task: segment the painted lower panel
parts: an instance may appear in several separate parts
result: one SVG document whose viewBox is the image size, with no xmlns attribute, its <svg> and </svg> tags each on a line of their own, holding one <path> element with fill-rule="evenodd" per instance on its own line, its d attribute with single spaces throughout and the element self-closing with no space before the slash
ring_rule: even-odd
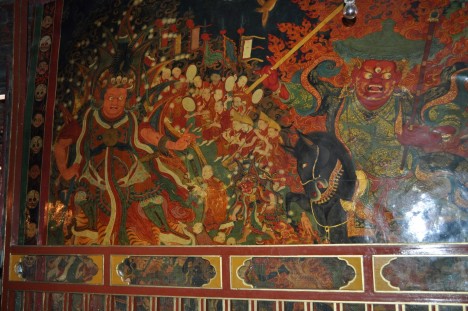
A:
<svg viewBox="0 0 468 311">
<path fill-rule="evenodd" d="M 55 255 L 51 256 L 45 255 L 11 255 L 10 260 L 10 281 L 46 282 L 53 283 L 93 284 L 98 285 L 103 285 L 103 255 L 84 256 L 80 255 Z"/>
<path fill-rule="evenodd" d="M 380 292 L 443 292 L 460 294 L 464 294 L 468 293 L 468 283 L 467 279 L 468 271 L 468 256 L 464 255 L 456 255 L 452 256 L 373 256 L 374 272 L 374 281 L 375 291 Z"/>
<path fill-rule="evenodd" d="M 112 275 L 111 285 L 124 285 L 186 287 L 221 288 L 221 258 L 218 256 L 205 256 L 201 257 L 191 256 L 124 256 L 119 255 L 111 257 Z"/>
<path fill-rule="evenodd" d="M 255 257 L 231 256 L 231 285 L 232 289 L 277 289 L 298 290 L 317 291 L 323 290 L 332 291 L 363 291 L 362 259 L 360 256 L 340 257 L 331 257 L 327 256 L 321 257 L 315 256 L 293 257 Z"/>
</svg>

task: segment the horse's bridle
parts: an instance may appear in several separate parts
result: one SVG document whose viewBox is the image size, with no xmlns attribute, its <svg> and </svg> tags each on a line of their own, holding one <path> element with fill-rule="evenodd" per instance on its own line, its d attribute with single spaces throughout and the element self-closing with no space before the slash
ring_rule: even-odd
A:
<svg viewBox="0 0 468 311">
<path fill-rule="evenodd" d="M 320 152 L 320 149 L 318 145 L 313 145 L 317 147 L 317 153 L 316 158 L 313 165 L 312 170 L 312 179 L 310 179 L 305 182 L 302 182 L 301 180 L 301 185 L 304 186 L 311 182 L 313 182 L 321 178 L 321 177 L 319 174 L 318 177 L 315 177 L 315 168 L 318 161 L 319 156 Z"/>
<path fill-rule="evenodd" d="M 315 215 L 313 208 L 313 204 L 321 204 L 326 202 L 330 200 L 333 195 L 335 194 L 338 187 L 338 183 L 340 178 L 343 173 L 341 161 L 338 158 L 336 164 L 327 182 L 328 186 L 326 190 L 321 195 L 320 199 L 317 201 L 310 200 L 310 206 L 313 217 L 318 226 L 324 228 L 326 235 L 326 240 L 330 242 L 330 231 L 332 228 L 336 228 L 346 224 L 348 221 L 348 219 L 341 223 L 333 225 L 325 225 L 320 223 Z M 320 152 L 319 146 L 315 145 L 317 148 L 317 155 L 312 168 L 312 178 L 303 183 L 301 180 L 301 184 L 304 186 L 319 179 L 324 179 L 319 175 L 315 177 L 315 170 L 318 160 Z"/>
</svg>

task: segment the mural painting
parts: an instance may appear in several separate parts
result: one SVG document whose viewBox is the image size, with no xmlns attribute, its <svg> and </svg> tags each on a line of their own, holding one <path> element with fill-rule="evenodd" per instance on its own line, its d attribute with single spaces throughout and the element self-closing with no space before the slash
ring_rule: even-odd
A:
<svg viewBox="0 0 468 311">
<path fill-rule="evenodd" d="M 207 285 L 216 277 L 217 273 L 216 268 L 212 265 L 210 261 L 201 257 L 185 257 L 141 256 L 130 256 L 117 265 L 117 273 L 126 284 L 133 285 L 160 286 L 185 287 L 203 287 Z"/>
<path fill-rule="evenodd" d="M 242 266 L 237 267 L 237 277 L 242 281 L 242 285 L 236 282 L 231 285 L 234 288 L 274 289 L 325 290 L 363 290 L 358 287 L 347 287 L 357 279 L 361 278 L 358 271 L 346 261 L 337 258 L 303 257 L 290 258 L 278 257 L 253 257 L 244 261 Z"/>
<path fill-rule="evenodd" d="M 102 284 L 102 274 L 99 270 L 102 266 L 102 256 L 76 256 L 72 255 L 54 256 L 28 255 L 26 256 L 17 256 L 16 263 L 12 261 L 13 270 L 16 275 L 12 279 L 33 282 L 68 283 L 87 284 Z"/>
<path fill-rule="evenodd" d="M 394 290 L 403 291 L 436 292 L 468 292 L 468 285 L 465 276 L 468 269 L 468 258 L 464 256 L 457 256 L 455 257 L 409 257 L 387 258 L 388 262 L 381 270 L 382 276 Z M 418 274 L 414 273 L 417 268 Z"/>
<path fill-rule="evenodd" d="M 52 133 L 43 133 L 30 138 L 32 155 L 51 149 L 48 194 L 37 187 L 29 195 L 22 225 L 28 244 L 36 244 L 40 197 L 47 196 L 45 210 L 48 215 L 45 244 L 56 245 L 264 245 L 351 243 L 465 242 L 468 215 L 467 168 L 467 56 L 463 53 L 466 42 L 466 8 L 462 1 L 404 2 L 392 6 L 390 1 L 359 1 L 359 16 L 351 26 L 340 17 L 331 18 L 311 40 L 300 42 L 338 7 L 321 1 L 284 0 L 270 7 L 251 1 L 131 1 L 114 2 L 100 1 L 85 6 L 78 1 L 63 3 L 58 72 L 54 107 L 34 114 L 34 126 L 48 110 L 54 115 L 45 116 L 53 123 Z M 50 35 L 40 46 L 56 46 L 59 39 Z M 240 13 L 233 18 L 220 11 Z M 37 85 L 37 96 L 47 96 Z"/>
</svg>

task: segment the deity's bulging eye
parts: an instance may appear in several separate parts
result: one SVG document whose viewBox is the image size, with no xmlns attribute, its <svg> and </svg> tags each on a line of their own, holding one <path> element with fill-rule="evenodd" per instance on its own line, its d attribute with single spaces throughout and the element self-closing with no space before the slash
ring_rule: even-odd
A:
<svg viewBox="0 0 468 311">
<path fill-rule="evenodd" d="M 371 79 L 373 75 L 372 74 L 372 73 L 367 72 L 364 74 L 364 78 L 367 79 Z"/>
<path fill-rule="evenodd" d="M 111 101 L 115 98 L 113 96 L 109 96 L 108 99 L 110 101 Z"/>
<path fill-rule="evenodd" d="M 392 74 L 390 73 L 384 73 L 383 76 L 384 79 L 388 80 L 392 78 Z"/>
<path fill-rule="evenodd" d="M 383 70 L 379 67 L 376 67 L 375 70 L 376 73 L 379 73 Z"/>
<path fill-rule="evenodd" d="M 120 101 L 122 101 L 124 99 L 123 96 L 119 96 L 118 99 Z"/>
</svg>

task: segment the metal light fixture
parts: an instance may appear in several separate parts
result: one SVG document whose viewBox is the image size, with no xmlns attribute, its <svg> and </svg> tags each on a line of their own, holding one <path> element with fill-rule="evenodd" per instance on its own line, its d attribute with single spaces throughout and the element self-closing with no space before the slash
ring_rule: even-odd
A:
<svg viewBox="0 0 468 311">
<path fill-rule="evenodd" d="M 358 9 L 355 3 L 355 0 L 344 0 L 345 5 L 343 11 L 344 18 L 351 20 L 356 18 L 358 11 Z"/>
</svg>

